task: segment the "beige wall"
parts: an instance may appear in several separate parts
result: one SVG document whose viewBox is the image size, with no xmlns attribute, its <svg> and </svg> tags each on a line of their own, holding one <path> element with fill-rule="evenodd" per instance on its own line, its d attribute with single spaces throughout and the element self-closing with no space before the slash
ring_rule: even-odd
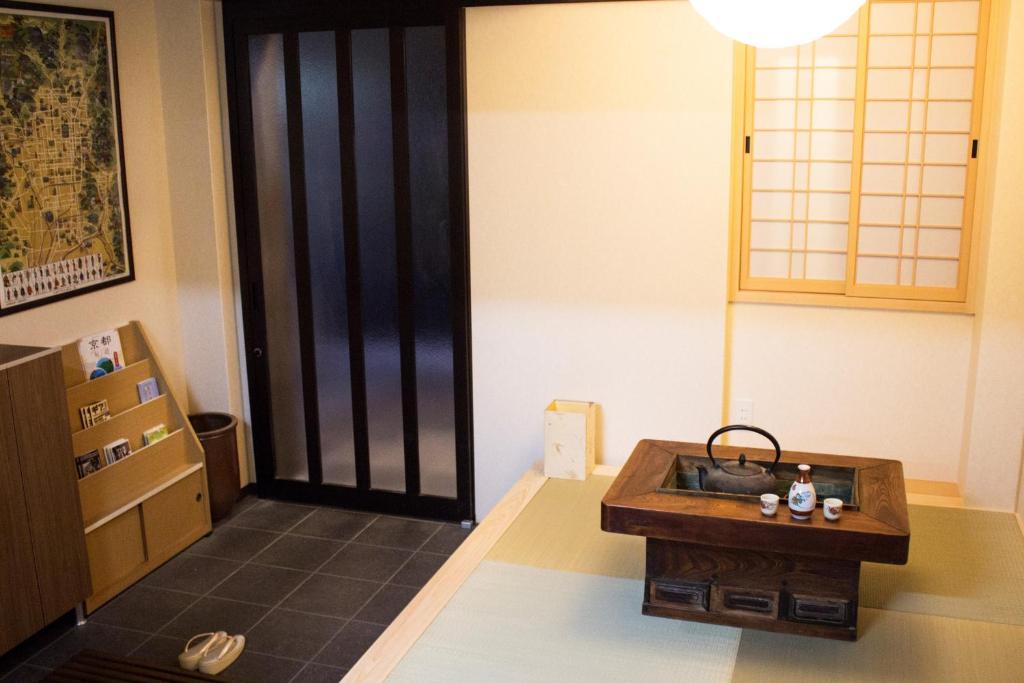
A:
<svg viewBox="0 0 1024 683">
<path fill-rule="evenodd" d="M 187 361 L 187 402 L 192 412 L 208 411 L 229 412 L 242 420 L 245 416 L 236 328 L 234 275 L 232 271 L 233 247 L 229 229 L 225 159 L 226 151 L 222 115 L 219 28 L 216 3 L 204 0 L 158 0 L 155 7 L 157 19 L 161 86 L 166 106 L 164 132 L 167 155 L 179 306 L 181 311 L 182 352 Z M 249 482 L 251 467 L 241 429 L 239 435 L 240 479 Z"/>
<path fill-rule="evenodd" d="M 12 315 L 0 319 L 0 339 L 8 343 L 55 345 L 134 319 L 140 320 L 153 342 L 174 393 L 184 395 L 186 383 L 182 349 L 181 325 L 168 185 L 169 181 L 164 132 L 164 112 L 154 2 L 143 0 L 69 0 L 60 4 L 114 10 L 115 18 L 125 163 L 136 278 L 135 282 Z"/>
<path fill-rule="evenodd" d="M 991 209 L 989 295 L 979 300 L 979 316 L 726 303 L 731 43 L 707 28 L 684 1 L 475 8 L 467 12 L 467 41 L 475 432 L 478 512 L 482 515 L 525 467 L 542 456 L 542 409 L 551 398 L 587 399 L 605 404 L 605 463 L 622 463 L 639 437 L 703 440 L 719 424 L 723 398 L 753 400 L 754 422 L 777 433 L 786 448 L 899 458 L 910 478 L 960 481 L 971 504 L 1012 509 L 1016 497 L 1023 419 L 1021 344 L 1022 208 L 1015 184 L 1024 172 L 1019 131 L 1013 152 L 1000 153 L 998 185 Z M 1017 73 L 1002 104 L 994 98 L 995 120 L 1020 120 L 1023 88 Z M 1022 64 L 1022 3 L 1015 4 L 1009 64 Z M 723 384 L 723 348 L 728 349 L 729 383 Z"/>
<path fill-rule="evenodd" d="M 1024 493 L 1020 491 L 1021 454 L 1024 443 L 1024 262 L 1024 195 L 1020 190 L 1024 171 L 1024 75 L 1024 2 L 1016 1 L 998 4 L 993 22 L 993 39 L 1005 43 L 1005 61 L 995 65 L 994 82 L 989 89 L 1001 105 L 987 132 L 989 156 L 987 162 L 992 179 L 981 198 L 987 231 L 982 258 L 985 264 L 978 290 L 979 306 L 973 329 L 974 354 L 972 358 L 973 382 L 967 401 L 968 409 L 960 477 L 968 504 L 1011 509 Z"/>
<path fill-rule="evenodd" d="M 217 47 L 214 32 L 214 4 L 205 0 L 61 0 L 60 4 L 114 10 L 126 173 L 136 275 L 136 281 L 0 319 L 0 342 L 53 346 L 137 318 L 151 339 L 174 392 L 190 411 L 227 410 L 239 416 L 242 407 L 237 357 L 220 120 L 220 84 L 216 70 Z M 241 478 L 248 482 L 248 462 L 243 451 Z"/>
<path fill-rule="evenodd" d="M 722 392 L 725 277 L 727 238 L 731 82 L 728 69 L 733 47 L 696 18 L 688 4 L 675 2 L 485 8 L 467 11 L 469 177 L 476 491 L 481 516 L 542 452 L 542 412 L 552 398 L 593 400 L 603 404 L 605 461 L 620 463 L 640 437 L 701 438 L 717 426 Z"/>
</svg>

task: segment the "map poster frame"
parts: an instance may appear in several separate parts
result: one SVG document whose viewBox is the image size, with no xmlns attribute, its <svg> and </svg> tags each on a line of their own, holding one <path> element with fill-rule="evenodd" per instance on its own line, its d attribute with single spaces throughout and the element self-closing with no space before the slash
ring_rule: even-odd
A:
<svg viewBox="0 0 1024 683">
<path fill-rule="evenodd" d="M 113 11 L 0 0 L 0 317 L 135 280 L 124 154 L 114 18 Z"/>
</svg>

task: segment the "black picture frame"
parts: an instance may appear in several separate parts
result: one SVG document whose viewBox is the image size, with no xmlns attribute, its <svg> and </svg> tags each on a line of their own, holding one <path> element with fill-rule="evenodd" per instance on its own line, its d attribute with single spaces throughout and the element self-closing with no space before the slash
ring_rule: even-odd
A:
<svg viewBox="0 0 1024 683">
<path fill-rule="evenodd" d="M 89 19 L 104 23 L 108 40 L 109 62 L 109 84 L 111 99 L 109 103 L 109 112 L 113 119 L 112 124 L 117 166 L 123 234 L 123 244 L 125 272 L 93 283 L 87 282 L 63 291 L 56 292 L 48 296 L 37 296 L 22 302 L 7 303 L 3 290 L 4 282 L 0 278 L 0 317 L 6 316 L 133 281 L 136 277 L 133 250 L 125 164 L 114 12 L 105 10 L 4 0 L 0 0 L 0 15 L 26 15 L 43 14 L 56 19 Z M 3 57 L 2 46 L 3 36 L 0 34 L 0 61 Z M 4 227 L 3 216 L 0 214 L 0 228 Z M 0 123 L 0 143 L 3 139 L 2 127 Z M 4 68 L 0 62 L 0 69 Z"/>
</svg>

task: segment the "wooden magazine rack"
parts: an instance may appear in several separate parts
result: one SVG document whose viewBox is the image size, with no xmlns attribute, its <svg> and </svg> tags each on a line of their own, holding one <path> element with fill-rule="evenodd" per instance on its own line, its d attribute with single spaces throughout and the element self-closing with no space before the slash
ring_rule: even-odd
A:
<svg viewBox="0 0 1024 683">
<path fill-rule="evenodd" d="M 124 356 L 124 369 L 91 381 L 83 374 L 76 341 L 64 346 L 62 354 L 69 420 L 73 430 L 73 451 L 76 456 L 98 449 L 121 437 L 131 442 L 132 454 L 78 481 L 93 590 L 86 602 L 87 612 L 92 612 L 211 530 L 204 451 L 183 410 L 171 391 L 138 321 L 118 328 Z M 111 419 L 83 430 L 79 408 L 105 399 L 108 403 Z M 141 404 L 136 384 L 150 377 L 156 378 L 161 396 Z M 142 432 L 159 424 L 167 425 L 169 436 L 146 447 L 143 442 Z"/>
</svg>

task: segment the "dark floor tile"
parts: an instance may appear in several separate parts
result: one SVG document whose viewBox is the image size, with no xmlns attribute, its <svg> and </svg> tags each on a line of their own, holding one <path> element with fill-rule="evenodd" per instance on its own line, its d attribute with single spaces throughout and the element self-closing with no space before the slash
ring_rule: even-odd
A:
<svg viewBox="0 0 1024 683">
<path fill-rule="evenodd" d="M 356 615 L 357 620 L 386 625 L 391 623 L 394 619 L 417 593 L 419 589 L 402 586 L 392 585 L 388 584 L 374 596 Z"/>
<path fill-rule="evenodd" d="M 222 676 L 230 680 L 241 681 L 248 683 L 286 683 L 304 666 L 304 662 L 278 658 L 253 652 L 246 648 L 235 662 L 222 672 Z"/>
<path fill-rule="evenodd" d="M 253 564 L 246 564 L 217 587 L 210 595 L 223 598 L 266 605 L 274 605 L 278 603 L 308 577 L 308 573 L 289 569 Z"/>
<path fill-rule="evenodd" d="M 187 638 L 175 638 L 164 636 L 152 636 L 130 654 L 130 658 L 139 660 L 157 666 L 178 667 L 178 655 L 182 652 L 187 641 Z"/>
<path fill-rule="evenodd" d="M 39 631 L 0 657 L 0 680 L 40 651 L 54 642 L 75 627 L 74 613 L 70 612 Z"/>
<path fill-rule="evenodd" d="M 26 664 L 19 666 L 2 678 L 3 683 L 37 683 L 44 680 L 51 673 L 51 670 L 30 665 Z"/>
<path fill-rule="evenodd" d="M 351 620 L 317 657 L 314 662 L 347 669 L 353 666 L 358 660 L 383 632 L 386 626 Z"/>
<path fill-rule="evenodd" d="M 345 624 L 345 620 L 329 617 L 285 610 L 276 609 L 271 612 L 248 633 L 246 647 L 252 651 L 291 659 L 310 660 L 318 653 Z"/>
<path fill-rule="evenodd" d="M 262 606 L 209 597 L 205 597 L 176 618 L 161 631 L 160 635 L 187 639 L 197 634 L 222 630 L 233 635 L 246 633 L 270 609 Z"/>
<path fill-rule="evenodd" d="M 110 603 L 98 610 L 90 617 L 89 621 L 153 633 L 158 631 L 196 600 L 196 596 L 182 593 L 163 590 L 142 585 L 138 585 L 130 589 Z"/>
<path fill-rule="evenodd" d="M 30 664 L 46 668 L 57 668 L 83 649 L 92 649 L 119 656 L 126 656 L 149 637 L 146 633 L 124 629 L 93 622 L 89 622 L 68 632 L 64 636 L 41 651 L 27 662 Z"/>
<path fill-rule="evenodd" d="M 263 500 L 233 518 L 227 525 L 273 531 L 286 531 L 292 527 L 312 512 L 313 508 L 275 501 Z"/>
<path fill-rule="evenodd" d="M 410 550 L 417 550 L 438 530 L 440 525 L 436 523 L 389 517 L 380 517 L 354 539 L 360 543 L 399 548 Z"/>
<path fill-rule="evenodd" d="M 186 592 L 201 595 L 205 594 L 243 565 L 234 561 L 202 556 L 183 554 L 175 557 L 147 576 L 141 583 L 146 586 Z"/>
<path fill-rule="evenodd" d="M 352 543 L 345 547 L 319 570 L 321 573 L 386 582 L 412 555 L 411 551 Z"/>
<path fill-rule="evenodd" d="M 302 670 L 290 683 L 338 683 L 344 676 L 347 672 L 347 669 L 309 663 Z"/>
<path fill-rule="evenodd" d="M 242 562 L 247 561 L 268 546 L 279 537 L 280 533 L 239 527 L 225 526 L 218 528 L 209 536 L 200 540 L 191 546 L 186 552 L 193 555 L 201 555 Z"/>
<path fill-rule="evenodd" d="M 325 539 L 311 538 L 300 536 L 284 535 L 277 541 L 256 556 L 251 561 L 257 563 L 291 568 L 309 571 L 313 571 L 319 567 L 342 547 L 344 543 Z"/>
<path fill-rule="evenodd" d="M 375 516 L 371 515 L 329 508 L 319 508 L 290 531 L 294 533 L 342 541 L 350 540 L 361 532 L 375 520 Z"/>
<path fill-rule="evenodd" d="M 232 509 L 232 514 L 238 514 L 246 510 L 260 502 L 260 498 L 255 495 L 243 495 L 235 504 Z"/>
<path fill-rule="evenodd" d="M 244 512 L 259 503 L 260 499 L 254 495 L 249 495 L 243 497 L 236 501 L 228 515 L 214 523 L 214 528 L 218 528 L 230 524 L 231 521 Z"/>
<path fill-rule="evenodd" d="M 412 558 L 391 578 L 391 584 L 420 588 L 424 586 L 447 560 L 449 556 L 440 554 L 430 553 L 420 551 L 414 554 Z"/>
<path fill-rule="evenodd" d="M 449 554 L 453 553 L 469 535 L 473 531 L 470 529 L 465 529 L 457 525 L 449 524 L 444 524 L 438 532 L 425 543 L 421 550 L 438 553 Z"/>
<path fill-rule="evenodd" d="M 367 581 L 323 575 L 314 575 L 279 606 L 284 608 L 299 611 L 345 618 L 353 616 L 381 586 L 381 584 Z"/>
</svg>

